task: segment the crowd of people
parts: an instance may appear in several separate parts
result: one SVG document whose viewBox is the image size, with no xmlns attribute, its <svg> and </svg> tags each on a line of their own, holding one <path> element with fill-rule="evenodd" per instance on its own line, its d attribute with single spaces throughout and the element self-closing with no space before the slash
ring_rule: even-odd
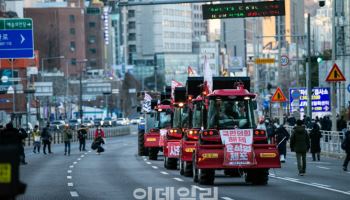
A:
<svg viewBox="0 0 350 200">
<path fill-rule="evenodd" d="M 298 120 L 291 116 L 292 117 L 285 118 L 283 124 L 278 124 L 278 119 L 272 120 L 267 119 L 265 120 L 260 120 L 257 128 L 266 130 L 269 142 L 277 144 L 280 156 L 280 160 L 282 163 L 286 161 L 287 145 L 289 139 L 291 151 L 296 153 L 297 163 L 299 174 L 301 176 L 305 175 L 306 171 L 306 154 L 310 151 L 313 161 L 321 161 L 321 139 L 323 136 L 321 131 L 331 131 L 332 127 L 332 123 L 329 116 L 321 117 L 322 118 L 317 117 L 312 120 L 304 115 L 303 120 Z M 347 172 L 348 164 L 350 161 L 350 130 L 347 129 L 347 124 L 343 116 L 337 119 L 337 131 L 339 131 L 339 135 L 341 142 L 341 147 L 345 152 L 346 154 L 343 165 L 343 170 Z M 287 131 L 284 125 L 288 125 L 293 127 L 291 133 L 291 134 Z M 329 141 L 329 135 L 327 133 L 324 139 L 325 143 Z"/>
<path fill-rule="evenodd" d="M 39 126 L 35 125 L 33 130 L 31 132 L 27 132 L 26 130 L 21 127 L 16 128 L 11 121 L 5 125 L 7 126 L 0 125 L 0 145 L 14 145 L 18 147 L 20 154 L 20 163 L 24 165 L 28 164 L 25 159 L 25 153 L 24 149 L 25 143 L 26 138 L 31 137 L 33 144 L 33 154 L 40 154 L 41 149 L 41 145 L 43 145 L 42 150 L 44 154 L 52 154 L 51 145 L 53 139 L 52 134 L 49 123 L 44 127 L 40 130 Z M 64 155 L 70 156 L 71 150 L 71 142 L 73 138 L 73 131 L 77 131 L 76 135 L 79 142 L 79 151 L 86 151 L 86 141 L 88 133 L 88 129 L 82 125 L 78 130 L 73 130 L 67 125 L 65 125 L 62 134 L 64 145 Z M 103 129 L 99 126 L 95 131 L 93 141 L 91 147 L 92 149 L 97 151 L 97 155 L 104 151 L 103 144 L 105 144 L 105 135 Z"/>
</svg>

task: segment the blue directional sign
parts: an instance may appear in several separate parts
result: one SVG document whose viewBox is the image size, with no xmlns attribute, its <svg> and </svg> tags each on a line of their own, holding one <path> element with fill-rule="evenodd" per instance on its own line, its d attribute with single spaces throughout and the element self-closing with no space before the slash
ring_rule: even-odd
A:
<svg viewBox="0 0 350 200">
<path fill-rule="evenodd" d="M 312 103 L 312 112 L 330 112 L 331 110 L 330 89 L 331 88 L 325 87 L 317 87 L 312 89 L 312 97 L 311 95 Z M 304 113 L 304 110 L 307 105 L 307 92 L 306 88 L 293 88 L 289 90 L 290 98 L 290 111 L 291 113 L 295 111 L 295 107 L 293 106 L 293 102 L 298 100 L 298 98 L 293 98 L 297 95 L 294 94 L 299 92 L 299 102 L 300 111 Z"/>
<path fill-rule="evenodd" d="M 30 58 L 34 58 L 34 51 L 33 28 L 33 24 L 32 19 L 25 18 L 21 19 L 15 18 L 17 19 L 0 19 L 0 59 L 7 59 Z"/>
</svg>

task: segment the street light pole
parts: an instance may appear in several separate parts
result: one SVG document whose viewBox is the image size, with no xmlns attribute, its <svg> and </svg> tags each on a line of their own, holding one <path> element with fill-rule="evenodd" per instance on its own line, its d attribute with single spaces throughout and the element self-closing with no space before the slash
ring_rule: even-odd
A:
<svg viewBox="0 0 350 200">
<path fill-rule="evenodd" d="M 84 63 L 88 61 L 87 59 L 82 59 L 84 60 L 77 61 L 78 64 L 78 62 L 83 63 L 80 70 L 79 84 L 80 88 L 79 97 L 79 115 L 80 119 L 83 119 L 83 104 L 82 106 L 83 100 L 82 101 L 83 95 L 83 89 L 82 80 L 84 65 Z"/>
<path fill-rule="evenodd" d="M 336 7 L 336 0 L 333 0 L 332 3 L 332 63 L 335 64 L 336 60 L 336 36 L 335 29 Z M 337 130 L 336 115 L 336 82 L 332 83 L 331 84 L 331 102 L 332 124 L 332 131 L 336 131 Z"/>
</svg>

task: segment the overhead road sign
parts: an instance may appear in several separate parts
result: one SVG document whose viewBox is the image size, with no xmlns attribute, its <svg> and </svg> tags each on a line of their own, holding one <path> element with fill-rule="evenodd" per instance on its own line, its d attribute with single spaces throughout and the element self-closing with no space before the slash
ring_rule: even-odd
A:
<svg viewBox="0 0 350 200">
<path fill-rule="evenodd" d="M 273 58 L 256 58 L 255 60 L 255 64 L 271 64 L 275 63 L 275 59 Z"/>
<path fill-rule="evenodd" d="M 335 82 L 346 81 L 345 77 L 337 65 L 338 64 L 334 64 L 328 75 L 326 79 L 327 82 Z"/>
<path fill-rule="evenodd" d="M 240 3 L 218 4 L 202 4 L 203 19 L 213 19 L 234 18 L 258 17 L 277 16 L 281 16 L 285 15 L 285 8 L 284 1 L 266 1 L 262 2 L 258 2 Z"/>
<path fill-rule="evenodd" d="M 278 87 L 276 91 L 272 97 L 271 100 L 271 102 L 286 102 L 287 100 L 287 99 L 280 88 Z"/>
<path fill-rule="evenodd" d="M 26 18 L 7 18 L 5 19 L 0 19 L 0 59 L 5 59 L 28 58 L 34 58 L 34 51 L 33 28 L 33 24 L 32 19 Z"/>
</svg>

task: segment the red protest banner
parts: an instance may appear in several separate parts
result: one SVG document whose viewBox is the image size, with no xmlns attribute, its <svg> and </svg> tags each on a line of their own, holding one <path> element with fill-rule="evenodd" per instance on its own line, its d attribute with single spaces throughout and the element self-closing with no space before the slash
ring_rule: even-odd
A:
<svg viewBox="0 0 350 200">
<path fill-rule="evenodd" d="M 171 158 L 179 158 L 180 152 L 180 143 L 179 141 L 177 142 L 170 142 L 166 143 L 168 144 L 168 157 Z"/>
<path fill-rule="evenodd" d="M 226 166 L 235 166 L 250 165 L 254 164 L 254 159 L 252 146 L 253 138 L 253 130 L 249 129 L 238 129 L 236 130 L 221 130 L 220 132 L 223 144 L 225 144 L 224 155 L 224 161 L 223 165 Z"/>
<path fill-rule="evenodd" d="M 162 147 L 164 146 L 164 138 L 166 137 L 167 129 L 160 129 L 160 135 L 159 142 L 159 146 Z"/>
</svg>

